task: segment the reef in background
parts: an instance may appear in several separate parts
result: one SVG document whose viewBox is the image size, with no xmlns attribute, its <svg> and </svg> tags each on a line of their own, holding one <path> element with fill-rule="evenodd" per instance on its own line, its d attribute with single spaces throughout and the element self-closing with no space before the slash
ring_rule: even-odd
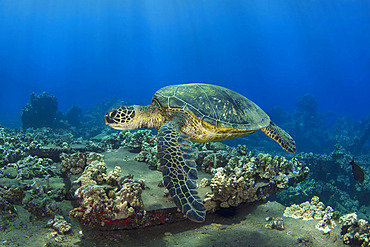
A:
<svg viewBox="0 0 370 247">
<path fill-rule="evenodd" d="M 329 154 L 301 153 L 297 155 L 297 159 L 307 164 L 310 169 L 310 174 L 306 180 L 277 194 L 277 200 L 282 203 L 291 202 L 297 203 L 310 198 L 315 195 L 319 196 L 325 204 L 330 204 L 334 209 L 343 213 L 356 212 L 362 217 L 369 220 L 370 210 L 370 167 L 366 166 L 370 159 L 370 155 L 364 155 L 360 156 L 356 159 L 357 163 L 361 165 L 365 174 L 365 179 L 362 184 L 356 181 L 353 177 L 352 166 L 348 163 L 354 158 L 352 154 L 341 146 L 337 145 L 335 150 Z"/>
<path fill-rule="evenodd" d="M 141 130 L 134 132 L 123 131 L 87 141 L 81 138 L 75 138 L 71 132 L 63 130 L 55 131 L 49 128 L 29 129 L 20 131 L 1 128 L 0 177 L 1 181 L 3 209 L 16 213 L 13 205 L 15 202 L 23 206 L 35 219 L 62 214 L 58 202 L 68 200 L 76 201 L 79 205 L 71 211 L 71 216 L 88 226 L 97 228 L 106 227 L 110 229 L 133 228 L 185 219 L 183 215 L 176 212 L 175 205 L 148 209 L 143 208 L 146 202 L 141 196 L 143 190 L 151 189 L 152 194 L 156 188 L 164 201 L 171 200 L 160 185 L 162 181 L 159 164 L 156 154 L 156 136 L 149 130 Z M 252 202 L 264 200 L 270 195 L 287 188 L 294 183 L 303 180 L 309 172 L 306 166 L 295 159 L 288 160 L 284 157 L 265 154 L 256 155 L 248 151 L 245 146 L 231 147 L 221 144 L 196 144 L 196 160 L 199 170 L 209 174 L 198 181 L 200 187 L 204 188 L 203 198 L 208 211 L 213 212 L 220 208 L 235 207 L 244 202 Z M 138 166 L 142 165 L 136 161 L 144 162 L 148 173 L 155 173 L 160 177 L 154 186 L 148 185 L 139 177 L 132 178 L 124 168 L 129 162 Z M 117 161 L 115 167 L 108 168 L 101 153 L 112 153 L 127 149 L 135 157 L 131 160 Z"/>
</svg>

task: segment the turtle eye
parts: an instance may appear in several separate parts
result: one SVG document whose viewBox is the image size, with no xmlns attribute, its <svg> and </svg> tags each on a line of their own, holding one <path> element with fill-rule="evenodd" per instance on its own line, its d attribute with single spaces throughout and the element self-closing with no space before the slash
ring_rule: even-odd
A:
<svg viewBox="0 0 370 247">
<path fill-rule="evenodd" d="M 114 120 L 117 114 L 117 110 L 112 110 L 110 111 L 106 114 L 104 120 L 105 118 L 105 123 L 108 124 L 112 124 L 116 121 Z"/>
<path fill-rule="evenodd" d="M 114 111 L 109 112 L 109 118 L 115 118 L 117 114 L 117 110 L 112 110 Z"/>
</svg>

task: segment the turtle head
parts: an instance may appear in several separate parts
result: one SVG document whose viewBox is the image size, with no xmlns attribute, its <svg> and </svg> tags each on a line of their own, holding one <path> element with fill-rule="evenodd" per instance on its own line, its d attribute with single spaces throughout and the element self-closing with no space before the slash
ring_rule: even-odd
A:
<svg viewBox="0 0 370 247">
<path fill-rule="evenodd" d="M 131 130 L 135 129 L 139 127 L 139 123 L 137 111 L 139 107 L 140 106 L 133 105 L 131 106 L 122 106 L 115 108 L 114 108 L 107 112 L 104 118 L 105 120 L 105 124 L 115 129 L 122 130 Z"/>
</svg>

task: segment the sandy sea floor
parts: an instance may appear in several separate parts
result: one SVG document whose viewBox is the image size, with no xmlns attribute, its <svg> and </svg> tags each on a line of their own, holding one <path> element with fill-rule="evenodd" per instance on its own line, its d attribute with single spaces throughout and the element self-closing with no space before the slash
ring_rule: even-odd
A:
<svg viewBox="0 0 370 247">
<path fill-rule="evenodd" d="M 8 224 L 5 229 L 1 229 L 0 236 L 0 246 L 272 246 L 345 246 L 340 237 L 340 227 L 335 228 L 330 234 L 325 235 L 320 231 L 315 229 L 318 220 L 306 221 L 283 217 L 284 206 L 276 202 L 265 202 L 267 203 L 248 205 L 244 204 L 235 209 L 208 215 L 205 223 L 199 224 L 186 220 L 171 224 L 162 225 L 140 229 L 128 230 L 106 231 L 95 230 L 82 226 L 76 220 L 66 217 L 72 224 L 72 232 L 68 234 L 53 236 L 54 230 L 45 227 L 47 220 L 30 221 L 29 213 L 18 206 L 18 218 Z M 283 231 L 270 230 L 265 227 L 266 217 L 283 218 L 285 226 Z M 72 205 L 60 205 L 64 208 L 70 208 Z"/>
<path fill-rule="evenodd" d="M 72 231 L 64 235 L 57 234 L 55 230 L 46 227 L 47 223 L 52 217 L 41 219 L 36 219 L 26 210 L 21 206 L 15 206 L 17 210 L 17 217 L 13 218 L 6 215 L 0 216 L 0 246 L 98 246 L 194 246 L 298 246 L 345 246 L 340 237 L 340 228 L 339 224 L 330 234 L 325 235 L 314 227 L 319 220 L 306 221 L 283 217 L 285 206 L 275 202 L 270 202 L 250 204 L 243 204 L 236 208 L 220 211 L 207 215 L 206 223 L 198 224 L 186 219 L 176 223 L 153 226 L 141 229 L 108 231 L 94 230 L 82 225 L 77 221 L 69 216 L 69 211 L 76 206 L 75 201 L 65 200 L 57 203 L 64 217 L 72 226 Z M 122 150 L 118 152 L 104 153 L 104 159 L 110 171 L 117 164 L 121 166 L 123 174 L 134 174 L 134 178 L 144 178 L 147 185 L 152 189 L 143 191 L 144 209 L 149 210 L 153 209 L 154 205 L 160 205 L 164 208 L 174 206 L 173 202 L 163 199 L 163 188 L 158 188 L 157 183 L 162 180 L 161 172 L 150 170 L 145 164 L 134 161 L 134 154 Z M 265 227 L 267 217 L 284 218 L 285 230 L 270 230 Z M 210 189 L 202 188 L 199 194 L 204 194 Z M 205 173 L 199 173 L 199 177 L 210 176 Z"/>
</svg>

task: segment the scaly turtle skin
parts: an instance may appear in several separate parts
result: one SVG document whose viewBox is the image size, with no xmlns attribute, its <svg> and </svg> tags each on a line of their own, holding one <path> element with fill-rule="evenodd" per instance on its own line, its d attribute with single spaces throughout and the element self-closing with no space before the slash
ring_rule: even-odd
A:
<svg viewBox="0 0 370 247">
<path fill-rule="evenodd" d="M 194 151 L 192 147 L 192 142 L 213 142 L 232 139 L 253 133 L 259 129 L 280 144 L 282 148 L 291 153 L 296 153 L 295 143 L 291 136 L 272 122 L 267 114 L 254 103 L 238 93 L 216 85 L 195 83 L 169 86 L 156 91 L 151 104 L 147 106 L 123 106 L 110 110 L 105 116 L 105 123 L 113 128 L 121 130 L 132 130 L 138 128 L 158 128 L 158 155 L 162 169 L 164 183 L 178 208 L 190 219 L 196 222 L 201 222 L 205 220 L 206 211 L 202 201 L 198 194 L 196 183 L 198 176 L 194 159 Z"/>
</svg>

